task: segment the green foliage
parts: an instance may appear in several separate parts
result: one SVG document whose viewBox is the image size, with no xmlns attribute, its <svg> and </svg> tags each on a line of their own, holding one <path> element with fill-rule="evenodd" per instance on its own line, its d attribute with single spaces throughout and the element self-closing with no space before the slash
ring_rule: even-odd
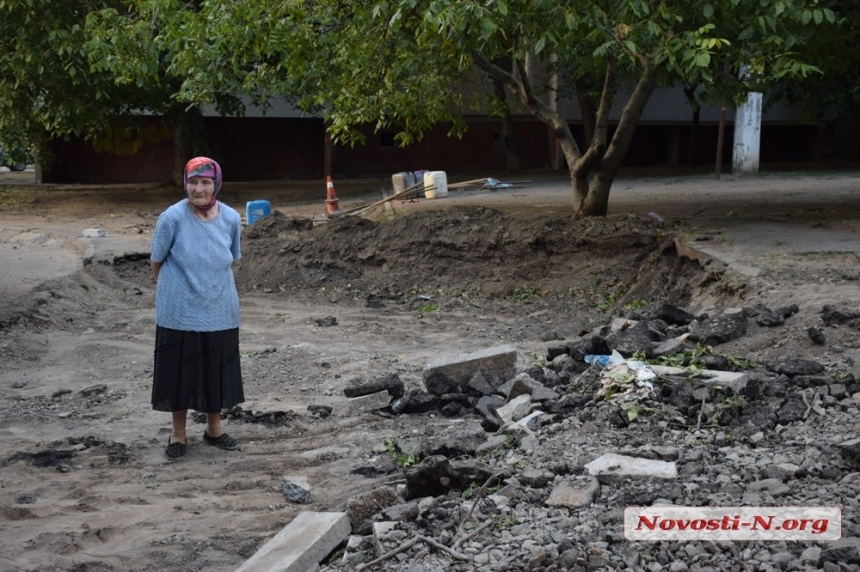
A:
<svg viewBox="0 0 860 572">
<path fill-rule="evenodd" d="M 462 492 L 461 497 L 466 500 L 472 499 L 480 489 L 481 485 L 475 483 L 471 483 L 467 488 L 467 489 Z M 493 486 L 489 486 L 484 489 L 483 495 L 485 496 L 493 494 L 502 488 L 501 485 L 497 485 Z"/>
<path fill-rule="evenodd" d="M 507 296 L 514 299 L 524 301 L 528 301 L 541 296 L 546 292 L 537 287 L 531 287 L 521 286 L 519 287 L 514 287 L 507 292 Z"/>
<path fill-rule="evenodd" d="M 813 76 L 819 69 L 840 70 L 829 55 L 852 53 L 855 43 L 839 44 L 835 25 L 858 20 L 846 3 L 835 5 L 829 0 L 695 0 L 688 2 L 649 2 L 642 0 L 559 2 L 555 0 L 372 0 L 364 3 L 339 0 L 208 0 L 200 3 L 171 0 L 82 0 L 74 3 L 43 0 L 0 0 L 0 143 L 32 143 L 50 137 L 85 134 L 95 138 L 120 117 L 131 118 L 143 113 L 165 116 L 175 130 L 188 111 L 210 103 L 225 115 L 243 114 L 247 100 L 263 105 L 272 98 L 285 97 L 302 111 L 323 116 L 335 142 L 362 143 L 362 127 L 394 131 L 400 145 L 419 140 L 430 127 L 444 122 L 453 136 L 463 134 L 467 113 L 502 112 L 485 78 L 501 81 L 519 109 L 545 122 L 556 133 L 571 173 L 574 214 L 581 216 L 606 214 L 610 187 L 653 89 L 659 85 L 702 84 L 702 101 L 737 102 L 750 90 L 767 90 L 774 82 Z M 578 98 L 589 138 L 581 148 L 566 122 L 546 101 L 550 82 L 558 78 L 558 93 Z M 611 132 L 608 119 L 611 106 L 621 107 L 620 121 Z M 597 305 L 609 309 L 617 298 L 608 293 Z M 860 98 L 860 87 L 839 92 Z M 842 70 L 856 79 L 856 64 Z"/>
<path fill-rule="evenodd" d="M 742 396 L 736 394 L 717 401 L 714 413 L 708 418 L 707 423 L 711 425 L 720 424 L 727 424 L 732 419 L 737 417 L 747 403 L 746 399 Z"/>
<path fill-rule="evenodd" d="M 424 313 L 438 312 L 440 308 L 438 305 L 432 302 L 426 302 L 418 308 L 419 312 Z"/>
<path fill-rule="evenodd" d="M 721 354 L 728 362 L 733 368 L 744 370 L 753 369 L 757 368 L 761 365 L 756 362 L 745 358 L 740 358 L 733 356 L 725 354 Z"/>
<path fill-rule="evenodd" d="M 571 287 L 568 292 L 569 295 L 585 298 L 584 299 L 589 308 L 594 308 L 606 311 L 612 308 L 615 304 L 618 298 L 623 297 L 626 292 L 630 289 L 631 285 L 626 285 L 618 279 L 612 279 L 605 282 L 600 279 L 595 279 L 588 288 L 576 287 Z"/>
<path fill-rule="evenodd" d="M 827 373 L 827 378 L 835 382 L 840 382 L 848 380 L 853 380 L 854 376 L 852 373 L 843 371 L 832 371 Z"/>
<path fill-rule="evenodd" d="M 400 452 L 395 438 L 387 439 L 380 448 L 381 451 L 389 453 L 392 457 L 396 465 L 401 468 L 407 468 L 420 462 L 420 455 L 413 453 L 404 453 Z"/>
<path fill-rule="evenodd" d="M 633 359 L 656 365 L 686 368 L 689 374 L 697 374 L 703 367 L 701 363 L 701 358 L 706 355 L 712 353 L 713 349 L 710 345 L 698 344 L 696 347 L 687 349 L 682 352 L 668 356 L 662 356 L 652 359 L 645 356 L 644 352 L 638 351 L 634 353 Z"/>
<path fill-rule="evenodd" d="M 494 528 L 501 531 L 501 530 L 508 529 L 521 523 L 514 515 L 510 515 L 506 516 L 495 515 L 493 516 Z"/>
<path fill-rule="evenodd" d="M 648 303 L 646 300 L 638 299 L 640 300 L 635 300 L 628 303 L 625 306 L 626 309 L 641 309 L 646 307 Z"/>
</svg>

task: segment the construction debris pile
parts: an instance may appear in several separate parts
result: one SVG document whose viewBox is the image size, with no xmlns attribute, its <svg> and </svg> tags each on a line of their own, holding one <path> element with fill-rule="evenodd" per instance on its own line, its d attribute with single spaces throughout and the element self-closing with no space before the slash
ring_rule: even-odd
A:
<svg viewBox="0 0 860 572">
<path fill-rule="evenodd" d="M 788 358 L 761 364 L 719 353 L 714 347 L 743 335 L 750 320 L 776 327 L 785 324 L 798 309 L 736 308 L 718 316 L 696 316 L 684 309 L 664 303 L 651 312 L 635 311 L 567 344 L 547 348 L 546 364 L 515 368 L 516 349 L 508 345 L 437 361 L 424 368 L 425 391 L 407 391 L 395 375 L 368 382 L 353 380 L 346 392 L 356 412 L 368 410 L 357 404 L 376 402 L 377 414 L 438 414 L 459 419 L 442 432 L 403 436 L 385 447 L 400 467 L 391 467 L 391 484 L 351 500 L 344 508 L 351 521 L 353 537 L 328 561 L 322 570 L 732 570 L 859 570 L 860 560 L 860 520 L 858 511 L 860 443 L 852 429 L 860 407 L 860 384 L 852 373 L 829 369 L 816 360 Z M 842 540 L 817 544 L 797 542 L 631 542 L 624 539 L 622 511 L 627 506 L 783 506 L 824 504 L 842 506 Z M 826 306 L 821 313 L 821 327 L 851 312 Z"/>
</svg>

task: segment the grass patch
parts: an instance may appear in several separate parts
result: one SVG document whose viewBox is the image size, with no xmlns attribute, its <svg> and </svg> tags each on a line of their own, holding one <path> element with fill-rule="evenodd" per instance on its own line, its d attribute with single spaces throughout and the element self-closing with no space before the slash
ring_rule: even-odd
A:
<svg viewBox="0 0 860 572">
<path fill-rule="evenodd" d="M 37 201 L 36 194 L 32 189 L 11 186 L 4 188 L 0 188 L 0 212 L 25 212 L 33 209 Z"/>
</svg>

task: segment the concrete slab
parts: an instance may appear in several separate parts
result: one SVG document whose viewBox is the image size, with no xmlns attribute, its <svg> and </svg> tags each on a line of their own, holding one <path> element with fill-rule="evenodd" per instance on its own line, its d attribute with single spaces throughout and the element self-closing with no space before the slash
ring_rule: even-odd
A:
<svg viewBox="0 0 860 572">
<path fill-rule="evenodd" d="M 715 370 L 709 370 L 705 369 L 698 372 L 700 377 L 695 378 L 702 383 L 723 385 L 732 389 L 736 394 L 746 387 L 748 377 L 745 372 L 730 372 Z M 648 366 L 652 371 L 658 375 L 686 376 L 689 372 L 685 369 L 681 367 L 653 365 L 649 364 Z"/>
<path fill-rule="evenodd" d="M 306 504 L 309 500 L 311 492 L 311 487 L 306 476 L 300 476 L 288 475 L 282 477 L 281 488 L 282 492 L 287 500 L 301 504 Z"/>
<path fill-rule="evenodd" d="M 239 568 L 236 572 L 306 572 L 314 567 L 337 547 L 352 531 L 346 514 L 341 512 L 304 512 L 299 515 L 261 548 Z"/>
<path fill-rule="evenodd" d="M 382 521 L 378 522 L 374 522 L 372 526 L 373 540 L 377 556 L 380 556 L 386 552 L 383 545 L 383 537 L 394 529 L 398 525 L 398 521 Z"/>
<path fill-rule="evenodd" d="M 575 483 L 565 482 L 558 485 L 553 489 L 548 499 L 545 501 L 548 506 L 559 506 L 573 508 L 579 508 L 589 506 L 599 492 L 600 488 L 599 481 L 595 477 L 591 477 L 586 480 L 580 480 Z"/>
<path fill-rule="evenodd" d="M 474 352 L 442 357 L 431 361 L 424 367 L 424 380 L 435 371 L 440 371 L 452 377 L 462 386 L 468 383 L 472 376 L 478 372 L 494 374 L 503 377 L 508 377 L 513 371 L 516 364 L 517 356 L 516 348 L 511 345 L 502 345 Z"/>
<path fill-rule="evenodd" d="M 354 415 L 368 412 L 376 410 L 383 409 L 389 405 L 391 400 L 391 396 L 387 390 L 382 391 L 349 399 L 348 404 L 349 412 Z"/>
<path fill-rule="evenodd" d="M 527 394 L 523 394 L 516 397 L 502 407 L 497 409 L 496 413 L 506 425 L 520 420 L 526 415 L 531 404 L 531 397 Z"/>
<path fill-rule="evenodd" d="M 677 468 L 674 462 L 669 462 L 632 457 L 611 453 L 607 453 L 584 466 L 592 476 L 612 474 L 635 476 L 647 476 L 668 479 L 676 479 L 678 475 Z"/>
</svg>

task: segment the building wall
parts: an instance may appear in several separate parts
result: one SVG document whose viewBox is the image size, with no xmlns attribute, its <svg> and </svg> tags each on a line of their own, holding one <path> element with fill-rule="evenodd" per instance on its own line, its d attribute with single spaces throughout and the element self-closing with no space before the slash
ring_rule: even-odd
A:
<svg viewBox="0 0 860 572">
<path fill-rule="evenodd" d="M 49 169 L 42 169 L 42 183 L 116 183 L 157 182 L 170 181 L 173 158 L 173 144 L 171 139 L 144 142 L 138 151 L 134 153 L 123 152 L 119 154 L 96 150 L 92 143 L 80 138 L 73 138 L 69 140 L 54 140 L 51 145 L 51 151 L 55 158 Z"/>
<path fill-rule="evenodd" d="M 323 121 L 315 118 L 232 118 L 206 117 L 205 122 L 213 154 L 233 180 L 275 180 L 293 178 L 324 178 L 325 153 Z M 333 147 L 333 176 L 387 176 L 399 171 L 424 169 L 460 173 L 474 173 L 499 178 L 506 176 L 506 167 L 499 120 L 473 118 L 463 139 L 448 138 L 446 125 L 428 131 L 423 140 L 405 148 L 396 147 L 392 133 L 374 133 L 368 127 L 366 145 Z M 134 154 L 114 154 L 96 151 L 91 144 L 81 139 L 54 142 L 53 151 L 57 159 L 50 172 L 42 172 L 45 183 L 104 183 L 165 182 L 170 180 L 173 158 L 173 144 L 168 138 L 144 142 Z M 761 164 L 804 162 L 819 160 L 860 161 L 860 146 L 855 129 L 845 125 L 765 124 L 761 127 Z M 691 126 L 682 123 L 643 123 L 638 126 L 623 166 L 638 167 L 689 165 Z M 549 168 L 549 139 L 546 126 L 534 119 L 520 118 L 514 123 L 522 167 L 531 170 Z M 713 165 L 716 157 L 717 127 L 716 123 L 706 123 L 700 127 L 694 150 L 694 165 Z M 733 130 L 729 123 L 724 136 L 723 165 L 731 165 Z M 583 150 L 585 142 L 580 125 L 572 124 L 574 134 Z"/>
<path fill-rule="evenodd" d="M 206 117 L 205 124 L 213 156 L 230 175 L 233 180 L 274 180 L 288 178 L 313 178 L 323 176 L 324 154 L 324 127 L 322 119 L 310 118 L 252 118 Z"/>
<path fill-rule="evenodd" d="M 427 170 L 439 170 L 452 173 L 463 172 L 473 172 L 504 173 L 506 168 L 501 122 L 496 120 L 476 118 L 469 121 L 469 129 L 460 139 L 447 136 L 450 125 L 440 125 L 426 133 L 422 140 L 404 148 L 398 147 L 393 138 L 394 132 L 373 133 L 371 129 L 365 129 L 366 145 L 353 147 L 335 146 L 333 169 L 335 174 L 350 176 L 373 175 L 384 175 L 402 171 Z M 521 164 L 524 169 L 536 169 L 547 166 L 549 140 L 546 127 L 538 121 L 515 121 L 514 127 Z"/>
</svg>

